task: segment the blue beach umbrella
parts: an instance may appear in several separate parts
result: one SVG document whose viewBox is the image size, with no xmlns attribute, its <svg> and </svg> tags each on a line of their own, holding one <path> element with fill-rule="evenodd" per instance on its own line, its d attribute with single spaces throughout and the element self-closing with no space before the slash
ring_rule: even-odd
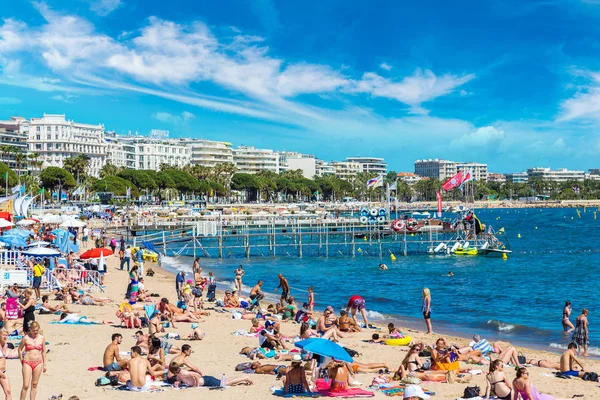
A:
<svg viewBox="0 0 600 400">
<path fill-rule="evenodd" d="M 7 245 L 13 247 L 23 247 L 27 246 L 27 243 L 22 238 L 15 236 L 2 236 L 1 238 L 0 236 L 0 241 L 5 243 Z"/>
<path fill-rule="evenodd" d="M 311 338 L 296 342 L 294 346 L 304 349 L 305 351 L 327 357 L 330 357 L 334 359 L 351 363 L 353 359 L 343 347 L 338 344 L 328 340 L 319 338 Z"/>
</svg>

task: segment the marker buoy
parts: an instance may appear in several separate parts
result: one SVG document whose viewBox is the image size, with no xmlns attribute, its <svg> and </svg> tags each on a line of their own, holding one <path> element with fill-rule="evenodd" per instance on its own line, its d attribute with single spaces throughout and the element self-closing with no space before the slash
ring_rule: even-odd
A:
<svg viewBox="0 0 600 400">
<path fill-rule="evenodd" d="M 538 227 L 536 225 L 535 230 L 538 230 Z"/>
<path fill-rule="evenodd" d="M 392 261 L 396 261 L 396 256 L 392 253 L 390 256 Z"/>
<path fill-rule="evenodd" d="M 503 253 L 502 258 L 503 260 L 507 260 L 508 258 L 507 254 L 505 253 Z"/>
<path fill-rule="evenodd" d="M 517 237 L 520 238 L 521 238 L 521 234 L 519 233 Z"/>
</svg>

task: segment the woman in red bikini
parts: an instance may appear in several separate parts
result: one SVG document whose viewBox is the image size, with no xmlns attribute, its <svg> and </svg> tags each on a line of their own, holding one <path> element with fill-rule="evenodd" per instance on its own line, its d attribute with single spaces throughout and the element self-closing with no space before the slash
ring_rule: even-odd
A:
<svg viewBox="0 0 600 400">
<path fill-rule="evenodd" d="M 46 373 L 46 353 L 45 338 L 39 333 L 40 329 L 40 325 L 35 321 L 31 321 L 28 332 L 21 341 L 19 348 L 19 355 L 22 365 L 23 384 L 20 397 L 21 400 L 25 400 L 30 387 L 31 386 L 30 400 L 36 400 L 38 382 L 41 376 L 42 372 Z"/>
</svg>

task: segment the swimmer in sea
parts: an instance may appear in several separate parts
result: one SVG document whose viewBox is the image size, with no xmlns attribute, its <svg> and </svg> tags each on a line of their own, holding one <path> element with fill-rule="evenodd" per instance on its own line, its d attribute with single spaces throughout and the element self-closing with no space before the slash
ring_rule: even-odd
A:
<svg viewBox="0 0 600 400">
<path fill-rule="evenodd" d="M 449 277 L 453 277 L 454 275 L 452 271 L 449 271 L 448 276 Z"/>
<path fill-rule="evenodd" d="M 379 263 L 379 269 L 382 270 L 387 270 L 388 268 L 385 264 L 381 263 L 380 265 Z"/>
</svg>

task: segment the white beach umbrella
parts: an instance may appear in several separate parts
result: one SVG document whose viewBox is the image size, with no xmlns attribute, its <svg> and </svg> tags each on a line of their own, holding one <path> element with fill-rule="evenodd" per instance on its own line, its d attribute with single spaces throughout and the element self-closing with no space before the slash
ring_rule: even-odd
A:
<svg viewBox="0 0 600 400">
<path fill-rule="evenodd" d="M 44 224 L 49 224 L 58 223 L 62 222 L 62 218 L 60 216 L 51 214 L 47 214 L 42 217 L 41 222 Z"/>
<path fill-rule="evenodd" d="M 27 246 L 28 248 L 35 247 L 46 247 L 50 245 L 51 244 L 50 242 L 42 241 L 38 241 L 32 243 Z"/>
<path fill-rule="evenodd" d="M 78 228 L 86 226 L 86 223 L 77 219 L 71 218 L 66 220 L 60 224 L 60 227 L 73 227 Z"/>
<path fill-rule="evenodd" d="M 4 228 L 13 226 L 14 224 L 12 222 L 5 220 L 7 219 L 0 218 L 0 228 Z"/>
<path fill-rule="evenodd" d="M 34 220 L 30 219 L 24 219 L 18 222 L 17 223 L 18 226 L 28 226 L 32 225 L 36 223 Z"/>
<path fill-rule="evenodd" d="M 33 247 L 35 248 L 30 248 L 23 251 L 23 254 L 31 256 L 46 257 L 52 257 L 61 255 L 60 251 L 54 249 L 43 247 Z"/>
</svg>

